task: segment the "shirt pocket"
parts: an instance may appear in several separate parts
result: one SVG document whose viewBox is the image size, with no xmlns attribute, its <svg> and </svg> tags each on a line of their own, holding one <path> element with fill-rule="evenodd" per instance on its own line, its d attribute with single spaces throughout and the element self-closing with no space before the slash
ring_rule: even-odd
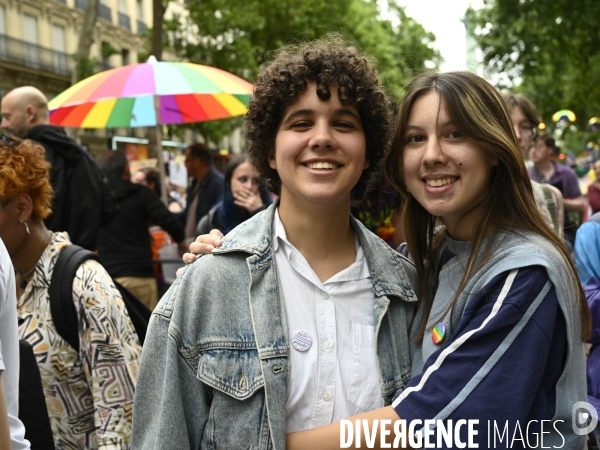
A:
<svg viewBox="0 0 600 450">
<path fill-rule="evenodd" d="M 353 337 L 353 359 L 352 372 L 349 390 L 348 398 L 350 402 L 359 408 L 359 412 L 369 411 L 377 408 L 383 406 L 383 401 L 381 391 L 381 386 L 376 357 L 375 340 L 375 327 L 372 325 L 354 324 Z"/>
<path fill-rule="evenodd" d="M 212 398 L 208 420 L 205 428 L 203 441 L 207 443 L 209 448 L 220 449 L 244 448 L 253 449 L 267 449 L 271 448 L 266 410 L 264 391 L 264 382 L 257 350 L 214 349 L 203 352 L 199 357 L 197 373 L 197 378 L 207 386 L 212 388 Z"/>
</svg>

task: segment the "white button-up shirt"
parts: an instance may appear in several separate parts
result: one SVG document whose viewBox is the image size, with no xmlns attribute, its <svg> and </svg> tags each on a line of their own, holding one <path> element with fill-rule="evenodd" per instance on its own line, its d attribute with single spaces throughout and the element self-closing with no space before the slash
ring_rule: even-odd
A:
<svg viewBox="0 0 600 450">
<path fill-rule="evenodd" d="M 283 295 L 290 335 L 290 365 L 286 414 L 286 433 L 323 426 L 356 414 L 383 406 L 375 349 L 374 294 L 369 269 L 361 247 L 356 240 L 357 256 L 355 262 L 323 283 L 319 279 L 304 257 L 287 239 L 285 230 L 277 212 L 274 219 L 274 233 L 273 246 L 277 270 Z M 291 345 L 293 335 L 299 331 L 306 331 L 312 339 L 312 344 L 307 351 L 299 351 Z"/>
</svg>

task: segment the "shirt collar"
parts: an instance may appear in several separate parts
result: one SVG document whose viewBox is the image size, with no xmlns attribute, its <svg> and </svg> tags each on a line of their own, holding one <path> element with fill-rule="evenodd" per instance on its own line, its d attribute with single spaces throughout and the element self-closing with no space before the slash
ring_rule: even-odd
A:
<svg viewBox="0 0 600 450">
<path fill-rule="evenodd" d="M 366 262 L 364 253 L 359 241 L 358 237 L 355 232 L 355 239 L 356 259 L 354 263 L 345 269 L 336 274 L 325 282 L 352 281 L 365 278 L 370 278 L 370 271 Z M 278 207 L 274 214 L 273 225 L 273 252 L 276 253 L 280 246 L 289 260 L 293 251 L 300 253 L 288 239 L 285 229 L 279 215 Z"/>
</svg>

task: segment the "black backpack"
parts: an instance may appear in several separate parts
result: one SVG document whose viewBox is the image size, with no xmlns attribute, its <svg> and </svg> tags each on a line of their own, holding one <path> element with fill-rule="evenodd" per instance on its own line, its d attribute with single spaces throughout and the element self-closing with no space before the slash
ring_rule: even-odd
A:
<svg viewBox="0 0 600 450">
<path fill-rule="evenodd" d="M 47 409 L 46 402 L 39 369 L 32 346 L 27 341 L 19 340 L 20 373 L 19 380 L 19 418 L 25 427 L 25 437 L 30 443 L 32 449 L 54 450 L 55 446 L 50 422 Z"/>
<path fill-rule="evenodd" d="M 78 319 L 75 304 L 72 297 L 73 283 L 78 267 L 87 260 L 93 259 L 101 263 L 101 259 L 97 254 L 76 245 L 71 245 L 66 247 L 61 251 L 53 271 L 49 292 L 51 313 L 57 332 L 79 353 L 79 346 Z M 113 279 L 113 282 L 121 294 L 125 305 L 140 342 L 143 345 L 151 313 L 150 309 L 143 304 L 140 300 L 124 287 Z"/>
</svg>

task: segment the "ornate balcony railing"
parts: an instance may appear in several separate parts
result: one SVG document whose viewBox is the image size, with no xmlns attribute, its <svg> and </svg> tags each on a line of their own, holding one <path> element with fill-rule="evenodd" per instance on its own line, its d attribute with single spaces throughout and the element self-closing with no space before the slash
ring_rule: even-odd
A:
<svg viewBox="0 0 600 450">
<path fill-rule="evenodd" d="M 71 56 L 65 53 L 56 51 L 0 34 L 0 60 L 18 64 L 35 69 L 43 70 L 66 76 L 71 74 L 73 63 Z"/>
<path fill-rule="evenodd" d="M 142 33 L 147 29 L 147 25 L 141 20 L 137 20 L 137 31 L 138 35 Z"/>
<path fill-rule="evenodd" d="M 128 30 L 131 31 L 131 22 L 130 17 L 126 14 L 119 12 L 118 15 L 119 22 L 119 26 Z"/>
</svg>

